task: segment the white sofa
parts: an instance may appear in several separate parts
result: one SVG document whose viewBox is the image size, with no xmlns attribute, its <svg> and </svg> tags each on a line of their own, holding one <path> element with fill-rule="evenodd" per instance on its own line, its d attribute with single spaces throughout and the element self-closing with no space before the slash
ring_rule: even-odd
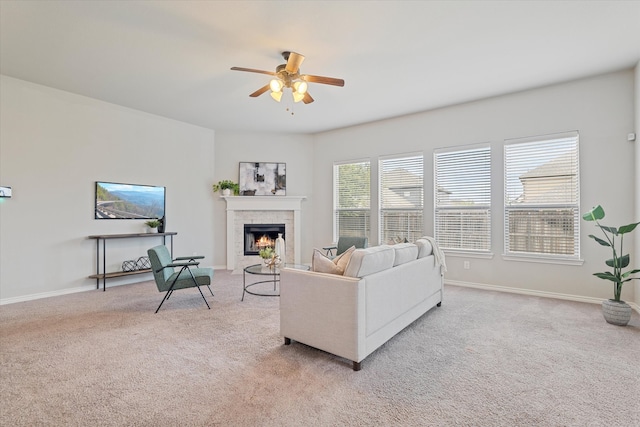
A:
<svg viewBox="0 0 640 427">
<path fill-rule="evenodd" d="M 408 243 L 389 246 L 384 245 L 354 251 L 342 276 L 338 275 L 284 268 L 280 276 L 280 331 L 286 345 L 294 340 L 353 361 L 353 370 L 360 370 L 363 359 L 433 307 L 440 306 L 443 295 L 443 276 L 441 269 L 445 260 L 436 246 L 434 255 L 433 240 L 419 239 L 416 244 Z"/>
</svg>

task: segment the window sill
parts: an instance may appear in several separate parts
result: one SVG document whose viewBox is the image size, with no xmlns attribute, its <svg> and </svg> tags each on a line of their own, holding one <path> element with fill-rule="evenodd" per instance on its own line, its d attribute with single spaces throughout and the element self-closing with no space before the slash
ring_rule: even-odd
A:
<svg viewBox="0 0 640 427">
<path fill-rule="evenodd" d="M 446 257 L 460 257 L 467 258 L 488 259 L 492 259 L 495 255 L 492 253 L 479 252 L 467 251 L 463 251 L 457 250 L 459 251 L 447 250 L 445 248 L 444 252 Z"/>
<path fill-rule="evenodd" d="M 513 255 L 509 255 L 503 254 L 502 256 L 505 261 L 529 262 L 534 263 L 557 264 L 562 265 L 567 265 L 580 266 L 584 264 L 584 260 L 580 259 L 567 259 L 547 257 L 541 256 Z"/>
</svg>

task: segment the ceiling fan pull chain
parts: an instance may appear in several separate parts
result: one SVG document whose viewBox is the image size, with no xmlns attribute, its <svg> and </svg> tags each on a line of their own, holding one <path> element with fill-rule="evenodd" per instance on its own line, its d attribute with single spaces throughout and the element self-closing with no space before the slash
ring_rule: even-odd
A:
<svg viewBox="0 0 640 427">
<path fill-rule="evenodd" d="M 285 111 L 289 113 L 290 113 L 291 116 L 294 116 L 294 105 L 292 105 L 289 99 L 287 99 L 285 107 Z"/>
</svg>

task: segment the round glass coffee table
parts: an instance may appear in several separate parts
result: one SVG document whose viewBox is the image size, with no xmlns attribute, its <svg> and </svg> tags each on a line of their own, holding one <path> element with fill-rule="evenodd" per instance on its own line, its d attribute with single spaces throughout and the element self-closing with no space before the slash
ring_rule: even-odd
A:
<svg viewBox="0 0 640 427">
<path fill-rule="evenodd" d="M 263 264 L 255 264 L 244 268 L 243 273 L 243 294 L 241 300 L 242 302 L 244 299 L 245 293 L 258 296 L 279 296 L 279 291 L 278 286 L 280 279 L 280 269 L 283 267 L 278 267 L 273 270 L 271 270 Z M 308 270 L 311 268 L 305 265 L 291 264 L 285 264 L 284 267 L 304 270 Z M 247 283 L 247 274 L 257 276 L 263 276 L 258 278 L 263 280 L 256 281 L 252 283 Z M 259 291 L 252 287 L 257 285 L 261 285 Z M 264 284 L 274 285 L 271 291 L 271 286 L 266 287 Z"/>
</svg>

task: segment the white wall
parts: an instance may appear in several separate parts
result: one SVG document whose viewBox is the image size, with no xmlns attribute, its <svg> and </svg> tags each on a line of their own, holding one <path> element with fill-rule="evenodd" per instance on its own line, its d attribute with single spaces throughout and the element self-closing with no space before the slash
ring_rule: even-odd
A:
<svg viewBox="0 0 640 427">
<path fill-rule="evenodd" d="M 631 132 L 636 133 L 636 141 L 630 144 L 635 144 L 635 163 L 636 167 L 634 192 L 635 200 L 635 218 L 634 222 L 640 222 L 640 150 L 637 145 L 640 144 L 640 63 L 639 61 L 635 68 L 635 126 Z M 640 268 L 640 229 L 637 229 L 635 243 L 635 252 L 634 261 L 631 265 L 636 268 Z M 637 307 L 640 307 L 640 280 L 634 280 L 635 298 L 635 303 Z"/>
<path fill-rule="evenodd" d="M 313 152 L 313 139 L 311 135 L 291 134 L 235 133 L 216 132 L 215 162 L 214 167 L 215 173 L 213 182 L 228 179 L 238 182 L 239 174 L 239 162 L 286 162 L 286 196 L 308 196 L 302 203 L 301 218 L 303 228 L 309 231 L 301 236 L 302 254 L 302 262 L 310 262 L 312 250 L 311 244 L 313 227 L 315 222 L 314 212 L 313 181 L 314 177 L 312 160 Z M 214 234 L 216 243 L 214 259 L 217 266 L 226 266 L 226 202 L 215 194 L 214 217 L 222 219 L 214 224 Z"/>
<path fill-rule="evenodd" d="M 209 130 L 8 77 L 0 76 L 0 185 L 13 186 L 13 198 L 0 202 L 0 303 L 95 287 L 95 281 L 86 278 L 95 272 L 95 241 L 87 239 L 87 235 L 142 232 L 144 227 L 142 220 L 95 220 L 93 211 L 95 180 L 167 186 L 166 214 L 168 230 L 179 232 L 174 239 L 176 255 L 198 253 L 206 256 L 211 262 L 213 255 L 213 194 L 214 132 Z M 122 261 L 144 255 L 148 247 L 161 243 L 161 238 L 108 241 L 108 270 L 120 270 Z M 134 277 L 133 281 L 152 280 L 150 273 Z M 113 280 L 106 283 L 118 284 L 126 281 Z"/>
<path fill-rule="evenodd" d="M 449 270 L 445 278 L 452 281 L 509 287 L 546 293 L 556 293 L 597 298 L 612 298 L 612 287 L 591 274 L 605 269 L 606 251 L 586 236 L 593 231 L 588 223 L 582 223 L 581 253 L 585 264 L 576 266 L 507 261 L 503 260 L 503 193 L 502 148 L 504 139 L 575 130 L 580 131 L 581 211 L 601 203 L 607 212 L 607 223 L 614 225 L 629 223 L 634 216 L 634 204 L 630 202 L 635 166 L 635 145 L 627 142 L 626 137 L 633 127 L 634 119 L 633 71 L 619 72 L 412 115 L 320 134 L 315 136 L 314 165 L 314 199 L 316 210 L 313 244 L 318 247 L 332 238 L 332 208 L 331 173 L 333 162 L 368 157 L 372 160 L 373 182 L 377 182 L 377 156 L 397 153 L 423 151 L 425 158 L 425 233 L 433 235 L 433 152 L 435 148 L 485 142 L 491 142 L 493 154 L 492 237 L 494 257 L 490 260 L 448 256 L 447 263 Z M 634 288 L 628 285 L 622 296 L 633 301 Z M 470 270 L 462 270 L 464 260 L 470 260 Z M 377 194 L 373 191 L 372 206 L 377 202 Z M 378 233 L 373 233 L 372 242 L 376 241 Z"/>
</svg>

